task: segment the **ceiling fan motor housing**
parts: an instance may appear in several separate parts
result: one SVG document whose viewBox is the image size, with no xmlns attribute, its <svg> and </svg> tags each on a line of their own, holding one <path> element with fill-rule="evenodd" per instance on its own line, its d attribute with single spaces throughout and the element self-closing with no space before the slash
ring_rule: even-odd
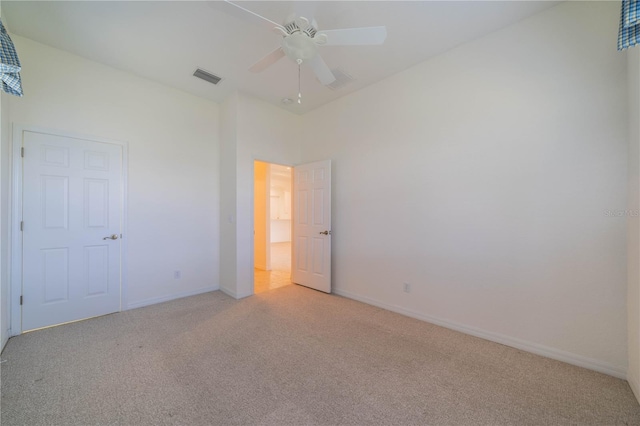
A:
<svg viewBox="0 0 640 426">
<path fill-rule="evenodd" d="M 291 34 L 298 32 L 302 32 L 313 38 L 317 31 L 317 23 L 314 18 L 310 21 L 303 17 L 298 17 L 294 14 L 290 14 L 285 21 L 283 26 L 288 33 Z M 302 24 L 304 21 L 306 25 Z"/>
<path fill-rule="evenodd" d="M 315 20 L 309 22 L 306 18 L 298 17 L 294 14 L 290 14 L 283 26 L 287 33 L 283 38 L 282 43 L 282 49 L 288 57 L 299 64 L 308 61 L 317 55 L 317 45 L 313 38 L 317 32 L 317 24 Z"/>
<path fill-rule="evenodd" d="M 293 60 L 299 63 L 307 61 L 313 58 L 317 53 L 318 48 L 315 42 L 307 35 L 298 32 L 283 38 L 282 43 L 282 48 L 286 55 Z"/>
</svg>

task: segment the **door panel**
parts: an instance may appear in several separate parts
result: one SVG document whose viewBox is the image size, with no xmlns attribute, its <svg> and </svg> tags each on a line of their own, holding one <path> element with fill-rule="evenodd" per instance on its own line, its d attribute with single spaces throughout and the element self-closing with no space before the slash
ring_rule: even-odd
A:
<svg viewBox="0 0 640 426">
<path fill-rule="evenodd" d="M 294 204 L 293 243 L 292 282 L 329 293 L 331 292 L 331 161 L 326 160 L 295 167 L 293 188 Z"/>
<path fill-rule="evenodd" d="M 122 203 L 122 148 L 117 145 L 41 133 L 25 131 L 23 135 L 24 156 L 23 163 L 23 240 L 22 327 L 23 331 L 120 311 L 120 282 Z M 103 238 L 116 234 L 117 240 Z"/>
<path fill-rule="evenodd" d="M 49 304 L 55 302 L 67 301 L 69 293 L 69 279 L 68 262 L 69 264 L 68 248 L 45 249 L 41 249 L 42 259 L 42 275 L 44 290 L 44 304 Z"/>
</svg>

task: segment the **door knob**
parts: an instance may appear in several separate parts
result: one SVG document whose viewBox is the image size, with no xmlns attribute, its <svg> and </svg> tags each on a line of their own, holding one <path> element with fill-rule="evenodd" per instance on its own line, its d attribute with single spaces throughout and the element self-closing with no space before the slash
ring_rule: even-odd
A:
<svg viewBox="0 0 640 426">
<path fill-rule="evenodd" d="M 120 237 L 116 234 L 112 234 L 111 236 L 105 237 L 104 236 L 103 240 L 109 240 L 107 239 L 116 240 Z"/>
<path fill-rule="evenodd" d="M 331 235 L 331 231 L 325 230 L 326 231 L 319 232 L 319 234 L 324 235 Z"/>
</svg>

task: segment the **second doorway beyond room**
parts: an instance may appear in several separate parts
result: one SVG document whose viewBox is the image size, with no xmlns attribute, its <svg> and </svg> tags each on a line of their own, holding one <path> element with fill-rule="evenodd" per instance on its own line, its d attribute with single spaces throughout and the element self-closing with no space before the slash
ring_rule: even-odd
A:
<svg viewBox="0 0 640 426">
<path fill-rule="evenodd" d="M 291 284 L 291 167 L 258 161 L 254 161 L 254 294 L 260 293 Z"/>
</svg>

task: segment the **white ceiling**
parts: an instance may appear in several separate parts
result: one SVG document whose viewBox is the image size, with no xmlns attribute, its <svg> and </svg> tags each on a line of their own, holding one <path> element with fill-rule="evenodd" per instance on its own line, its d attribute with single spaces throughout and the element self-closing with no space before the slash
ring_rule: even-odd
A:
<svg viewBox="0 0 640 426">
<path fill-rule="evenodd" d="M 319 50 L 331 69 L 338 67 L 356 79 L 340 90 L 332 90 L 319 84 L 310 68 L 302 68 L 303 104 L 282 105 L 281 99 L 287 97 L 295 99 L 297 95 L 297 65 L 285 57 L 261 74 L 251 74 L 247 68 L 279 45 L 280 37 L 255 23 L 231 13 L 220 2 L 190 1 L 12 1 L 2 0 L 3 21 L 13 33 L 182 90 L 218 102 L 237 90 L 247 93 L 293 112 L 303 113 L 378 81 L 458 45 L 504 27 L 559 3 L 547 1 L 469 1 L 377 1 L 276 2 L 266 1 L 242 2 L 242 6 L 277 22 L 281 22 L 294 8 L 315 10 L 315 16 L 320 30 L 342 28 L 385 25 L 389 34 L 383 46 L 324 46 Z M 192 76 L 198 66 L 224 78 L 217 87 Z"/>
</svg>

